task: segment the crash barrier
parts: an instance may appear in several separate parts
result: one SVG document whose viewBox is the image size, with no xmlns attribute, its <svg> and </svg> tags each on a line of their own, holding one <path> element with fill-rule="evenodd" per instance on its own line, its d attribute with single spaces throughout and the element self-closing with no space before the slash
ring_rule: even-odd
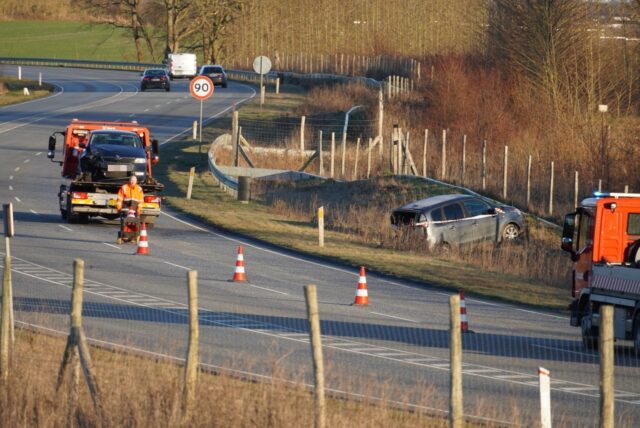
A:
<svg viewBox="0 0 640 428">
<path fill-rule="evenodd" d="M 174 267 L 158 268 L 166 271 L 143 275 L 132 286 L 96 281 L 92 272 L 71 274 L 15 256 L 9 265 L 15 274 L 12 287 L 17 326 L 62 335 L 71 330 L 71 346 L 80 346 L 84 365 L 89 354 L 83 336 L 89 344 L 151 356 L 147 364 L 156 365 L 159 358 L 180 363 L 187 361 L 181 386 L 185 394 L 168 391 L 168 404 L 182 401 L 183 413 L 193 412 L 199 399 L 195 383 L 204 381 L 204 372 L 213 371 L 269 385 L 270 391 L 295 385 L 315 391 L 316 406 L 288 404 L 285 392 L 261 405 L 276 406 L 282 400 L 299 413 L 285 413 L 295 420 L 334 418 L 346 402 L 325 402 L 323 393 L 364 403 L 366 411 L 358 413 L 362 424 L 380 423 L 380 409 L 392 408 L 395 415 L 408 409 L 404 418 L 417 418 L 411 426 L 439 425 L 442 418 L 450 418 L 453 427 L 462 422 L 495 426 L 550 426 L 589 426 L 599 419 L 623 427 L 634 427 L 639 414 L 638 359 L 616 345 L 614 370 L 613 311 L 603 306 L 601 360 L 596 352 L 583 351 L 579 339 L 562 333 L 566 318 L 475 299 L 469 308 L 479 322 L 474 334 L 461 335 L 460 296 L 454 292 L 416 288 L 380 275 L 368 275 L 375 290 L 376 311 L 345 304 L 352 298 L 353 278 L 359 277 L 359 284 L 365 283 L 363 270 L 341 269 L 291 257 L 271 259 L 274 251 L 248 246 L 253 280 L 222 288 L 214 284 L 219 263 L 232 262 L 235 246 L 225 244 L 226 251 L 191 261 L 208 283 L 198 291 L 195 270 L 188 270 L 189 292 L 173 274 Z M 157 389 L 153 378 L 145 379 L 145 385 L 127 382 L 122 385 L 109 378 L 109 358 L 98 358 L 85 372 L 95 406 L 83 413 L 84 422 L 96 425 L 102 415 L 117 414 L 116 389 L 136 388 L 139 394 L 127 395 L 134 405 L 129 411 L 136 413 L 135 399 L 145 396 L 146 386 Z M 262 276 L 272 268 L 304 276 L 318 283 L 317 299 L 307 293 L 307 314 L 302 303 L 302 285 L 293 280 L 280 282 Z M 19 333 L 11 347 L 12 369 L 31 360 L 37 351 L 27 345 L 34 339 Z M 239 402 L 234 395 L 216 398 L 216 414 L 235 414 L 221 409 Z M 57 376 L 44 365 L 30 368 L 34 374 L 25 381 Z M 70 306 L 70 296 L 84 290 L 82 312 L 77 302 Z M 145 365 L 144 359 L 137 359 L 132 371 Z M 276 302 L 283 297 L 291 311 Z M 68 361 L 60 348 L 59 356 L 66 366 Z M 70 382 L 68 388 L 78 388 L 78 383 Z M 16 351 L 30 352 L 30 359 Z M 322 363 L 331 367 L 325 375 Z M 76 406 L 70 395 L 68 406 Z M 237 254 L 246 254 L 242 245 Z M 539 376 L 543 364 L 544 379 Z M 250 309 L 244 301 L 251 299 Z"/>
</svg>

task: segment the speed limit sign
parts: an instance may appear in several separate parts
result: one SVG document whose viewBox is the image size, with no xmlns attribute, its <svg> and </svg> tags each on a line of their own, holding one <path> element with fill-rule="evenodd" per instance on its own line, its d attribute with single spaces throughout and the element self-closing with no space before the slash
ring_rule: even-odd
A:
<svg viewBox="0 0 640 428">
<path fill-rule="evenodd" d="M 190 92 L 193 97 L 199 100 L 204 100 L 210 97 L 213 93 L 214 85 L 210 78 L 203 76 L 199 76 L 190 81 Z"/>
</svg>

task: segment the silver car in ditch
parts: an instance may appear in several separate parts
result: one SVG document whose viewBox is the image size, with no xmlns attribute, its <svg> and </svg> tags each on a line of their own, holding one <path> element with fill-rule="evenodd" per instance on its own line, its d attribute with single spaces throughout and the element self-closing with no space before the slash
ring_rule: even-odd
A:
<svg viewBox="0 0 640 428">
<path fill-rule="evenodd" d="M 504 240 L 512 240 L 518 238 L 523 232 L 525 225 L 524 217 L 521 211 L 514 207 L 506 205 L 495 205 L 483 198 L 477 196 L 462 194 L 450 194 L 430 197 L 407 204 L 392 211 L 391 222 L 393 228 L 400 231 L 406 231 L 426 240 L 429 247 L 433 248 L 438 245 L 447 246 L 486 240 L 493 240 L 497 242 Z"/>
</svg>

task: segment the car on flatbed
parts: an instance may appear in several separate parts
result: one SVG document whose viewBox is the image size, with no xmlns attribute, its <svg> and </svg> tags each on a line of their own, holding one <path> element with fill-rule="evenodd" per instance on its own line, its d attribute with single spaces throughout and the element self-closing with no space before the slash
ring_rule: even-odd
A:
<svg viewBox="0 0 640 428">
<path fill-rule="evenodd" d="M 409 232 L 418 239 L 425 239 L 431 249 L 440 246 L 448 246 L 486 240 L 493 240 L 497 242 L 517 239 L 522 233 L 525 226 L 524 216 L 520 210 L 512 206 L 495 204 L 479 196 L 464 194 L 449 194 L 434 196 L 412 202 L 394 210 L 391 215 L 391 225 L 395 230 Z"/>
</svg>

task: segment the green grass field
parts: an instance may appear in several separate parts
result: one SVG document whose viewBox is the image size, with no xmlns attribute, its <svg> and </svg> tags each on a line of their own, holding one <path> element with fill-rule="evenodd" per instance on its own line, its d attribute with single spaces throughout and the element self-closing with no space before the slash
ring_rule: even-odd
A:
<svg viewBox="0 0 640 428">
<path fill-rule="evenodd" d="M 0 25 L 0 56 L 11 57 L 32 57 L 121 61 L 136 61 L 135 49 L 131 38 L 126 30 L 103 24 L 67 21 L 2 21 Z M 153 61 L 148 56 L 144 61 Z"/>
</svg>

